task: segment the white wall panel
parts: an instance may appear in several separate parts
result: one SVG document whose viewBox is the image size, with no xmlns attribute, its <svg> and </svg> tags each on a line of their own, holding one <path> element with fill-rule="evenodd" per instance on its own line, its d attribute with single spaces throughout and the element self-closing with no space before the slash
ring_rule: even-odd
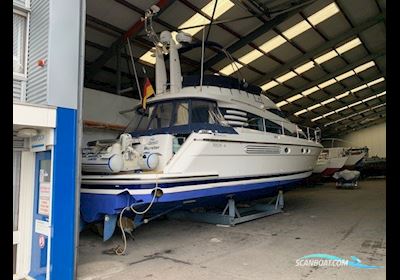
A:
<svg viewBox="0 0 400 280">
<path fill-rule="evenodd" d="M 379 124 L 356 131 L 350 133 L 343 137 L 343 140 L 351 142 L 355 146 L 367 146 L 369 149 L 369 157 L 373 156 L 386 157 L 386 122 Z"/>
</svg>

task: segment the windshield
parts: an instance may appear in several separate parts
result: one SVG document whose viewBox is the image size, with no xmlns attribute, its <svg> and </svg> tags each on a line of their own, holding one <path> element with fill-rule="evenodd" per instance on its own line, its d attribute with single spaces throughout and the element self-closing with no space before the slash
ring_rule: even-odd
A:
<svg viewBox="0 0 400 280">
<path fill-rule="evenodd" d="M 124 132 L 142 131 L 158 129 L 167 127 L 187 125 L 197 123 L 219 124 L 224 125 L 224 120 L 215 102 L 207 100 L 193 99 L 187 99 L 183 100 L 172 100 L 149 104 L 145 111 L 142 107 L 138 107 L 134 112 L 133 119 Z"/>
</svg>

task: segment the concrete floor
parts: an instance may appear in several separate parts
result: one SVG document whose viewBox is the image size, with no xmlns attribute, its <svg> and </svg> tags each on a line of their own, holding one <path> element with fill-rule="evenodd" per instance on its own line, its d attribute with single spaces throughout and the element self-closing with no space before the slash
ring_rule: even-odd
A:
<svg viewBox="0 0 400 280">
<path fill-rule="evenodd" d="M 80 242 L 79 251 L 78 280 L 116 279 L 120 280 L 135 279 L 191 279 L 228 279 L 232 280 L 249 279 L 386 279 L 386 273 L 386 193 L 386 180 L 359 181 L 360 190 L 337 190 L 332 182 L 315 187 L 297 189 L 285 194 L 285 212 L 228 228 L 207 224 L 186 221 L 166 220 L 154 221 L 137 229 L 134 233 L 135 241 L 129 240 L 127 256 L 107 255 L 101 252 L 122 243 L 120 234 L 115 235 L 112 240 L 103 243 L 100 237 L 89 231 L 82 232 Z M 351 267 L 296 267 L 296 259 L 312 253 L 322 253 L 334 255 L 348 259 L 352 256 L 358 257 L 364 264 L 385 266 L 379 269 L 362 269 Z"/>
</svg>

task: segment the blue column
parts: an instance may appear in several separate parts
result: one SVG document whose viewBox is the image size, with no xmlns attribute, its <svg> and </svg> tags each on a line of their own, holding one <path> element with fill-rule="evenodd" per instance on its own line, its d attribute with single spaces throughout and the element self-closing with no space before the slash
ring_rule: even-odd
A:
<svg viewBox="0 0 400 280">
<path fill-rule="evenodd" d="M 74 279 L 74 262 L 75 232 L 75 193 L 78 189 L 76 185 L 76 141 L 77 119 L 77 110 L 69 109 L 58 107 L 57 109 L 53 166 L 53 181 L 52 204 L 52 226 L 53 228 L 50 251 L 50 280 Z"/>
</svg>

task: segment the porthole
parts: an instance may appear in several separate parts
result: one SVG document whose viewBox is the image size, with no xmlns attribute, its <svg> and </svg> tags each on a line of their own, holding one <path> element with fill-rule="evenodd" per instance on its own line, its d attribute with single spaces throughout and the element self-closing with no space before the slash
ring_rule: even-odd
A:
<svg viewBox="0 0 400 280">
<path fill-rule="evenodd" d="M 284 151 L 287 155 L 290 151 L 291 150 L 287 147 L 285 147 Z"/>
<path fill-rule="evenodd" d="M 303 155 L 306 151 L 304 148 L 301 148 L 301 152 Z"/>
<path fill-rule="evenodd" d="M 307 153 L 310 154 L 311 153 L 311 149 L 307 149 Z"/>
</svg>

